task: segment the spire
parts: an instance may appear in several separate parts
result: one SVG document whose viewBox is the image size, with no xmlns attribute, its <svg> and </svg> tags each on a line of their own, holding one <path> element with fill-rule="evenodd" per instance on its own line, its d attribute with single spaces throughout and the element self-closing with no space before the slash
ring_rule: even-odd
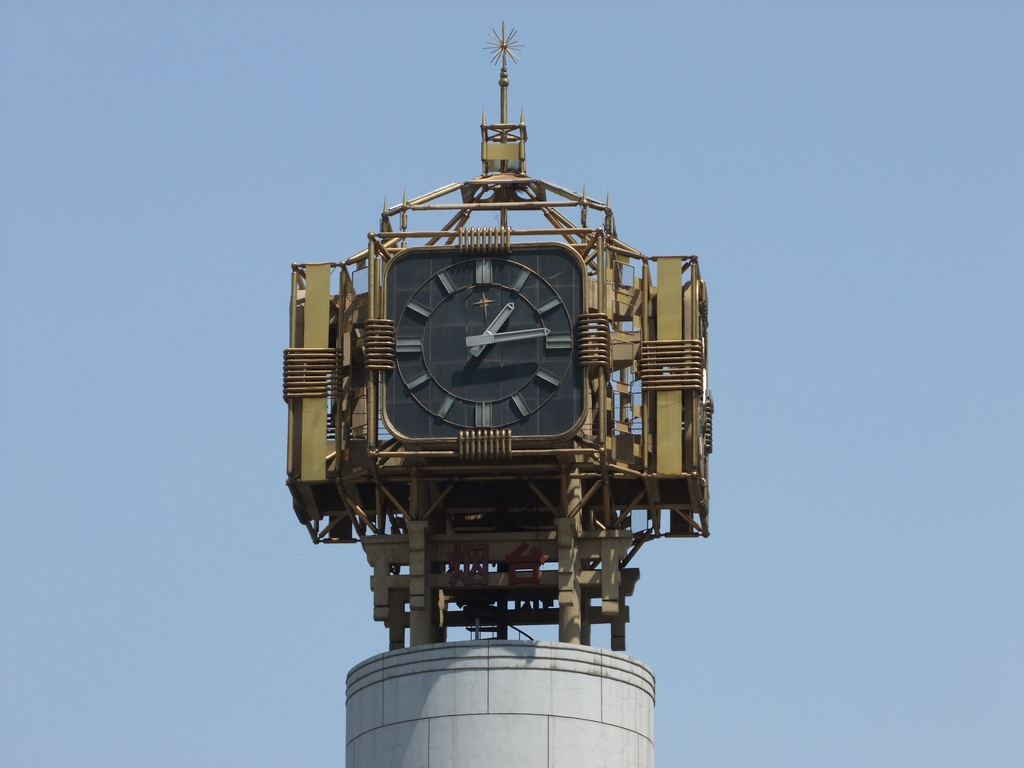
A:
<svg viewBox="0 0 1024 768">
<path fill-rule="evenodd" d="M 506 24 L 503 20 L 500 37 L 495 29 L 490 32 L 491 42 L 484 48 L 492 53 L 491 61 L 496 64 L 500 56 L 501 62 L 501 70 L 498 83 L 501 91 L 501 124 L 508 123 L 507 98 L 507 90 L 509 83 L 507 64 L 507 59 L 511 58 L 513 62 L 519 62 L 515 53 L 525 47 L 516 41 L 517 30 L 513 28 L 510 32 L 506 33 Z"/>
<path fill-rule="evenodd" d="M 518 63 L 517 52 L 525 46 L 516 41 L 517 30 L 508 28 L 503 20 L 500 33 L 492 28 L 489 44 L 484 48 L 491 53 L 491 62 L 497 64 L 500 58 L 501 69 L 499 78 L 500 96 L 500 121 L 494 124 L 487 124 L 486 110 L 483 114 L 481 129 L 482 138 L 481 157 L 483 174 L 506 173 L 525 175 L 526 169 L 525 145 L 526 139 L 525 109 L 521 109 L 519 125 L 511 123 L 508 111 L 508 59 Z"/>
</svg>

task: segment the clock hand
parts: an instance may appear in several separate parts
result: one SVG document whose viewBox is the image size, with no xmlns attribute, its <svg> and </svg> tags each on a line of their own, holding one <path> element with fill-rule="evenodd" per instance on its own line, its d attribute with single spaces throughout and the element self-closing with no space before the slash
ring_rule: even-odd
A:
<svg viewBox="0 0 1024 768">
<path fill-rule="evenodd" d="M 548 336 L 550 332 L 545 326 L 540 328 L 525 329 L 499 333 L 493 333 L 486 331 L 481 335 L 466 337 L 466 343 L 468 347 L 483 346 L 498 343 L 508 342 Z"/>
<path fill-rule="evenodd" d="M 502 308 L 491 323 L 487 327 L 484 332 L 485 335 L 491 334 L 503 325 L 514 310 L 514 302 L 509 302 Z M 493 342 L 486 340 L 472 344 L 467 343 L 467 346 L 471 347 L 470 352 L 474 357 L 479 357 L 485 347 Z M 473 337 L 476 338 L 484 338 L 482 337 Z"/>
<path fill-rule="evenodd" d="M 499 312 L 494 319 L 485 330 L 485 333 L 492 333 L 498 330 L 513 311 L 515 306 L 513 302 L 508 302 Z"/>
</svg>

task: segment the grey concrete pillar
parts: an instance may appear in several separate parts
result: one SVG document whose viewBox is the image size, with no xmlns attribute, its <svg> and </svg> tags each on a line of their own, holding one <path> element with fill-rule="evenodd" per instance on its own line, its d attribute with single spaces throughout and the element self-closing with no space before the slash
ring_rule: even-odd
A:
<svg viewBox="0 0 1024 768">
<path fill-rule="evenodd" d="M 570 768 L 653 768 L 654 676 L 645 665 L 627 656 L 597 648 L 559 643 L 487 640 L 417 646 L 372 657 L 353 668 L 348 675 L 346 768 Z"/>
</svg>

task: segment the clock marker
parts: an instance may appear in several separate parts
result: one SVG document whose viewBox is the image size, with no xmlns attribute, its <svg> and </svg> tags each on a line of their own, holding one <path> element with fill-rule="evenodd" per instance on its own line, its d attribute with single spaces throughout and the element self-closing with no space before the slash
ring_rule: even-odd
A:
<svg viewBox="0 0 1024 768">
<path fill-rule="evenodd" d="M 407 304 L 406 308 L 420 315 L 425 318 L 429 319 L 431 313 L 430 309 L 412 300 L 410 300 Z"/>
<path fill-rule="evenodd" d="M 454 403 L 456 398 L 449 394 L 445 398 L 437 412 L 438 417 L 444 419 Z"/>
<path fill-rule="evenodd" d="M 430 380 L 431 376 L 428 372 L 423 372 L 407 382 L 407 387 L 411 390 L 415 389 Z"/>
<path fill-rule="evenodd" d="M 525 269 L 521 270 L 521 271 L 512 287 L 512 291 L 518 292 L 522 289 L 530 275 L 529 271 Z"/>
<path fill-rule="evenodd" d="M 517 393 L 512 396 L 511 401 L 522 417 L 529 415 L 530 411 L 526 403 L 521 394 Z"/>
<path fill-rule="evenodd" d="M 475 261 L 475 282 L 478 284 L 490 284 L 492 281 L 492 263 L 490 259 L 480 259 Z"/>
<path fill-rule="evenodd" d="M 486 322 L 487 316 L 487 309 L 490 304 L 495 302 L 496 300 L 487 298 L 485 294 L 477 301 L 472 303 L 475 306 L 479 306 L 482 308 L 485 320 Z"/>
<path fill-rule="evenodd" d="M 562 335 L 555 334 L 547 336 L 546 340 L 546 349 L 564 349 L 572 347 L 572 337 L 569 335 Z"/>
<path fill-rule="evenodd" d="M 492 425 L 492 403 L 489 402 L 475 403 L 475 427 L 488 427 Z"/>
<path fill-rule="evenodd" d="M 417 353 L 421 351 L 422 343 L 420 338 L 401 338 L 397 340 L 397 353 Z"/>
<path fill-rule="evenodd" d="M 554 374 L 541 368 L 536 372 L 536 377 L 552 385 L 557 386 L 561 383 L 561 379 Z"/>
<path fill-rule="evenodd" d="M 550 300 L 537 308 L 537 312 L 542 316 L 561 305 L 561 301 L 557 297 Z"/>
<path fill-rule="evenodd" d="M 446 271 L 442 270 L 437 275 L 439 281 L 443 289 L 447 295 L 453 294 L 456 290 L 455 285 Z"/>
</svg>

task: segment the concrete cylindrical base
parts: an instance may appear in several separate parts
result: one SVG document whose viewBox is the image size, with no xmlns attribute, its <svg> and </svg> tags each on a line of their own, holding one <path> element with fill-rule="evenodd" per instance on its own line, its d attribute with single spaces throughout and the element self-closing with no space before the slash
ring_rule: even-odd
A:
<svg viewBox="0 0 1024 768">
<path fill-rule="evenodd" d="M 653 764 L 654 676 L 648 667 L 626 655 L 586 646 L 559 643 L 492 640 L 424 645 L 374 656 L 354 667 L 348 674 L 346 758 L 347 768 L 498 768 L 505 766 L 521 768 L 577 766 L 589 768 L 651 768 Z"/>
</svg>

